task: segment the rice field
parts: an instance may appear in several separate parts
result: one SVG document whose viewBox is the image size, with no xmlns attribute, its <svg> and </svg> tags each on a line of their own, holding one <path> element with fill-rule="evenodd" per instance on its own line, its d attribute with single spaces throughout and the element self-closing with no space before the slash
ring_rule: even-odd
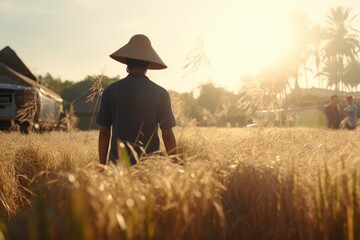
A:
<svg viewBox="0 0 360 240">
<path fill-rule="evenodd" d="M 308 128 L 200 128 L 189 127 L 175 129 L 180 155 L 178 164 L 166 157 L 150 156 L 131 168 L 97 165 L 97 132 L 53 132 L 41 134 L 0 133 L 0 239 L 349 239 L 360 239 L 360 203 L 359 199 L 360 135 L 357 131 L 336 131 Z"/>
</svg>

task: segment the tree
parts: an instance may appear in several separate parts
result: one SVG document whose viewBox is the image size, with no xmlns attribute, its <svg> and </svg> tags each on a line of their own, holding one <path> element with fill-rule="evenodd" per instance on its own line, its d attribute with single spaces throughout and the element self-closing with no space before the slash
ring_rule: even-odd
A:
<svg viewBox="0 0 360 240">
<path fill-rule="evenodd" d="M 292 23 L 291 29 L 293 29 L 292 36 L 292 47 L 290 50 L 290 55 L 289 59 L 290 65 L 289 77 L 295 78 L 294 79 L 295 88 L 298 89 L 299 87 L 299 80 L 301 69 L 303 69 L 305 75 L 306 83 L 308 86 L 306 74 L 307 69 L 306 65 L 310 55 L 312 51 L 309 46 L 311 42 L 310 26 L 310 22 L 309 22 L 306 14 L 302 12 L 297 12 L 299 13 L 295 13 L 291 23 Z"/>
<path fill-rule="evenodd" d="M 320 71 L 321 59 L 321 44 L 322 42 L 325 38 L 325 32 L 323 28 L 322 28 L 320 24 L 314 24 L 310 26 L 309 36 L 310 40 L 310 45 L 309 47 L 311 54 L 313 57 L 316 68 L 316 75 L 318 79 L 319 83 L 319 88 L 323 87 L 322 86 L 321 82 L 322 82 Z"/>
<path fill-rule="evenodd" d="M 256 111 L 266 109 L 271 107 L 268 100 L 273 98 L 272 93 L 271 95 L 272 90 L 267 87 L 266 83 L 269 81 L 261 76 L 252 76 L 248 75 L 241 78 L 243 82 L 243 87 L 240 92 L 240 98 L 237 102 L 239 108 L 245 111 L 250 116 L 254 115 Z"/>
<path fill-rule="evenodd" d="M 318 75 L 319 77 L 324 75 L 327 80 L 327 88 L 332 87 L 337 85 L 338 81 L 337 62 L 336 63 L 335 59 L 328 59 L 328 60 L 324 62 L 324 65 L 321 72 Z"/>
<path fill-rule="evenodd" d="M 360 62 L 355 60 L 353 60 L 348 63 L 344 70 L 344 74 L 343 79 L 344 83 L 352 88 L 358 89 L 357 88 L 360 83 Z"/>
<path fill-rule="evenodd" d="M 216 87 L 213 83 L 200 85 L 201 91 L 201 95 L 197 98 L 194 97 L 192 92 L 184 93 L 178 93 L 173 91 L 169 91 L 171 97 L 173 110 L 177 123 L 181 126 L 196 124 L 200 126 L 241 126 L 246 125 L 249 121 L 244 111 L 238 108 L 237 102 L 239 98 L 239 95 L 226 91 L 225 89 Z"/>
<path fill-rule="evenodd" d="M 88 76 L 83 80 L 79 82 L 74 83 L 71 87 L 67 88 L 64 89 L 61 95 L 65 102 L 65 103 L 69 103 L 89 92 L 89 90 L 92 85 L 94 80 L 98 78 L 102 78 L 101 82 L 102 84 L 103 89 L 104 88 L 117 80 L 120 77 L 109 78 L 108 76 L 100 75 L 94 75 L 92 76 Z"/>
<path fill-rule="evenodd" d="M 214 114 L 218 108 L 222 101 L 222 100 L 225 90 L 221 88 L 216 88 L 214 84 L 212 83 L 208 83 L 200 86 L 200 95 L 197 101 L 198 101 L 199 106 L 206 109 L 212 114 Z"/>
<path fill-rule="evenodd" d="M 285 62 L 281 62 L 268 69 L 267 69 L 260 74 L 257 80 L 261 82 L 260 86 L 254 86 L 257 87 L 261 87 L 268 96 L 270 96 L 275 99 L 277 96 L 281 98 L 286 96 L 287 90 L 291 88 L 291 86 L 289 81 L 289 77 L 291 76 L 292 69 L 291 71 L 292 66 L 290 66 L 290 64 Z"/>
<path fill-rule="evenodd" d="M 59 78 L 53 78 L 53 77 L 50 73 L 46 73 L 46 75 L 45 76 L 41 76 L 41 75 L 38 77 L 41 84 L 58 94 L 61 95 L 64 90 L 64 89 L 72 87 L 73 83 L 67 80 L 64 82 Z"/>
<path fill-rule="evenodd" d="M 357 53 L 360 48 L 360 44 L 358 38 L 358 31 L 354 29 L 351 25 L 352 21 L 358 16 L 351 14 L 352 9 L 347 7 L 339 6 L 335 8 L 331 8 L 329 13 L 327 17 L 328 26 L 326 30 L 327 42 L 324 48 L 324 59 L 328 66 L 335 64 L 336 77 L 335 82 L 335 90 L 337 94 L 339 90 L 339 86 L 344 83 L 344 73 L 345 65 L 352 61 L 356 60 L 358 58 Z"/>
<path fill-rule="evenodd" d="M 320 25 L 312 24 L 308 19 L 306 14 L 302 12 L 296 12 L 290 22 L 292 31 L 290 32 L 291 36 L 291 46 L 289 49 L 287 59 L 274 65 L 271 69 L 266 70 L 262 74 L 267 80 L 265 82 L 270 80 L 271 84 L 276 85 L 272 87 L 274 89 L 276 94 L 285 95 L 287 89 L 292 88 L 296 90 L 300 88 L 299 81 L 302 75 L 306 81 L 306 85 L 308 88 L 308 80 L 307 75 L 310 68 L 308 68 L 309 61 L 312 60 L 312 55 L 319 73 L 320 59 L 320 51 L 321 41 L 324 37 L 323 31 Z"/>
<path fill-rule="evenodd" d="M 173 112 L 175 116 L 177 124 L 180 126 L 184 126 L 193 124 L 195 119 L 200 119 L 201 108 L 196 104 L 196 99 L 194 99 L 192 92 L 188 93 L 180 93 L 173 91 L 169 91 L 169 93 L 171 97 L 171 101 Z"/>
</svg>

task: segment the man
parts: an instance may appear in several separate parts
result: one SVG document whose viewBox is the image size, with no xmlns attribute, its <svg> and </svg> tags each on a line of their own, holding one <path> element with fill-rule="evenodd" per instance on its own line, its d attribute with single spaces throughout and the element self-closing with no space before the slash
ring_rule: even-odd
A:
<svg viewBox="0 0 360 240">
<path fill-rule="evenodd" d="M 356 104 L 354 103 L 353 102 L 353 97 L 351 96 L 349 96 L 346 98 L 348 106 L 343 110 L 346 112 L 346 115 L 349 119 L 347 123 L 345 124 L 345 128 L 351 130 L 352 130 L 356 129 L 357 125 L 357 114 L 358 108 Z"/>
<path fill-rule="evenodd" d="M 163 88 L 151 81 L 146 75 L 147 69 L 163 69 L 167 67 L 152 47 L 149 39 L 144 35 L 139 34 L 132 37 L 128 43 L 121 48 L 109 56 L 113 59 L 127 65 L 128 76 L 108 86 L 103 92 L 101 105 L 97 120 L 97 122 L 100 126 L 98 148 L 99 146 L 99 156 L 101 164 L 106 164 L 110 135 L 111 132 L 111 145 L 109 159 L 116 165 L 119 159 L 118 152 L 118 139 L 125 144 L 132 165 L 136 164 L 136 157 L 132 153 L 135 151 L 140 157 L 143 153 L 150 154 L 159 151 L 159 147 L 160 143 L 158 135 L 158 127 L 160 127 L 165 147 L 168 155 L 173 155 L 177 154 L 175 137 L 172 129 L 176 124 L 171 105 L 169 93 Z"/>
<path fill-rule="evenodd" d="M 328 127 L 331 129 L 339 129 L 340 123 L 341 121 L 339 107 L 337 103 L 338 101 L 338 96 L 336 95 L 332 95 L 331 98 L 330 102 L 325 108 L 325 114 L 327 118 L 328 123 Z"/>
</svg>

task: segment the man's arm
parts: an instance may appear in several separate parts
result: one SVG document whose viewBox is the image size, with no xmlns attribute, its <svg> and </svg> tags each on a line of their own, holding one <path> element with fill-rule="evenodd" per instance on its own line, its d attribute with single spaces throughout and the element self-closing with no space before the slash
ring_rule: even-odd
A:
<svg viewBox="0 0 360 240">
<path fill-rule="evenodd" d="M 108 151 L 109 144 L 110 134 L 111 127 L 105 127 L 101 126 L 99 132 L 99 136 L 98 147 L 100 164 L 106 164 L 106 162 Z"/>
<path fill-rule="evenodd" d="M 349 106 L 344 109 L 346 117 L 350 117 L 351 113 L 352 111 L 353 113 L 353 110 L 351 106 Z"/>
<path fill-rule="evenodd" d="M 172 128 L 168 129 L 162 129 L 162 136 L 166 150 L 168 155 L 176 155 L 177 153 L 177 149 L 175 136 L 172 130 Z"/>
</svg>

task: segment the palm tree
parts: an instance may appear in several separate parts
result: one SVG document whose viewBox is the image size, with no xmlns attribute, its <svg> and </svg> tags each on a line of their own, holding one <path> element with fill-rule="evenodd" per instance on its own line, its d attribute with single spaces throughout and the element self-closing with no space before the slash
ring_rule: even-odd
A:
<svg viewBox="0 0 360 240">
<path fill-rule="evenodd" d="M 330 88 L 337 85 L 338 83 L 337 66 L 337 62 L 333 59 L 327 59 L 324 63 L 322 70 L 322 71 L 317 74 L 318 77 L 324 76 L 327 80 L 327 88 Z"/>
<path fill-rule="evenodd" d="M 344 83 L 349 86 L 353 89 L 355 88 L 357 91 L 358 86 L 360 83 L 360 62 L 355 60 L 348 63 L 344 70 L 344 74 L 343 79 Z"/>
<path fill-rule="evenodd" d="M 306 14 L 302 12 L 298 12 L 293 15 L 292 24 L 292 29 L 294 29 L 293 36 L 293 45 L 291 51 L 291 57 L 290 62 L 291 64 L 290 77 L 294 78 L 295 82 L 295 89 L 299 89 L 299 80 L 301 69 L 303 69 L 306 77 L 307 68 L 306 64 L 311 54 L 311 51 L 309 47 L 310 39 L 310 22 L 309 22 Z M 306 81 L 307 83 L 307 78 Z"/>
<path fill-rule="evenodd" d="M 302 73 L 304 75 L 307 88 L 308 84 L 307 72 L 313 68 L 307 64 L 314 64 L 309 60 L 313 60 L 316 66 L 317 74 L 320 72 L 320 62 L 321 64 L 320 50 L 321 44 L 325 37 L 324 30 L 319 24 L 314 24 L 309 21 L 306 14 L 302 12 L 299 12 L 293 15 L 292 24 L 292 28 L 295 30 L 293 34 L 293 45 L 291 53 L 291 57 L 290 61 L 291 65 L 290 77 L 295 78 L 295 89 L 299 87 L 299 79 Z M 320 79 L 319 84 L 320 86 Z"/>
<path fill-rule="evenodd" d="M 357 15 L 352 15 L 351 13 L 352 9 L 347 7 L 340 6 L 331 9 L 327 17 L 328 26 L 326 30 L 327 42 L 324 48 L 324 56 L 323 54 L 324 60 L 332 63 L 335 62 L 336 75 L 335 86 L 335 92 L 338 93 L 340 85 L 342 89 L 344 83 L 343 78 L 345 65 L 351 61 L 357 59 L 357 52 L 359 51 L 360 45 L 358 38 L 358 31 L 351 26 L 351 23 Z"/>
<path fill-rule="evenodd" d="M 322 87 L 321 81 L 322 82 L 320 71 L 321 61 L 321 44 L 325 37 L 325 33 L 323 28 L 322 28 L 320 24 L 314 24 L 310 26 L 309 32 L 310 36 L 309 35 L 310 41 L 309 46 L 311 53 L 313 57 L 316 68 L 316 76 L 319 82 L 319 88 L 323 88 Z"/>
<path fill-rule="evenodd" d="M 291 89 L 291 86 L 289 81 L 289 77 L 291 74 L 291 67 L 288 63 L 284 62 L 280 62 L 280 63 L 274 65 L 270 68 L 266 69 L 262 72 L 259 75 L 259 79 L 261 83 L 260 87 L 264 89 L 270 94 L 275 96 L 277 95 L 281 98 L 285 97 L 287 93 L 287 90 Z"/>
<path fill-rule="evenodd" d="M 301 75 L 305 76 L 306 84 L 308 87 L 307 76 L 307 71 L 309 71 L 307 65 L 311 56 L 315 56 L 315 62 L 320 65 L 319 49 L 321 40 L 323 37 L 323 31 L 320 31 L 320 26 L 313 25 L 309 22 L 306 14 L 302 12 L 296 12 L 291 19 L 291 27 L 292 45 L 288 53 L 289 58 L 276 64 L 265 70 L 259 75 L 259 79 L 262 83 L 260 87 L 264 89 L 273 95 L 282 98 L 287 95 L 288 90 L 294 91 L 298 91 L 300 87 L 299 83 Z"/>
</svg>

